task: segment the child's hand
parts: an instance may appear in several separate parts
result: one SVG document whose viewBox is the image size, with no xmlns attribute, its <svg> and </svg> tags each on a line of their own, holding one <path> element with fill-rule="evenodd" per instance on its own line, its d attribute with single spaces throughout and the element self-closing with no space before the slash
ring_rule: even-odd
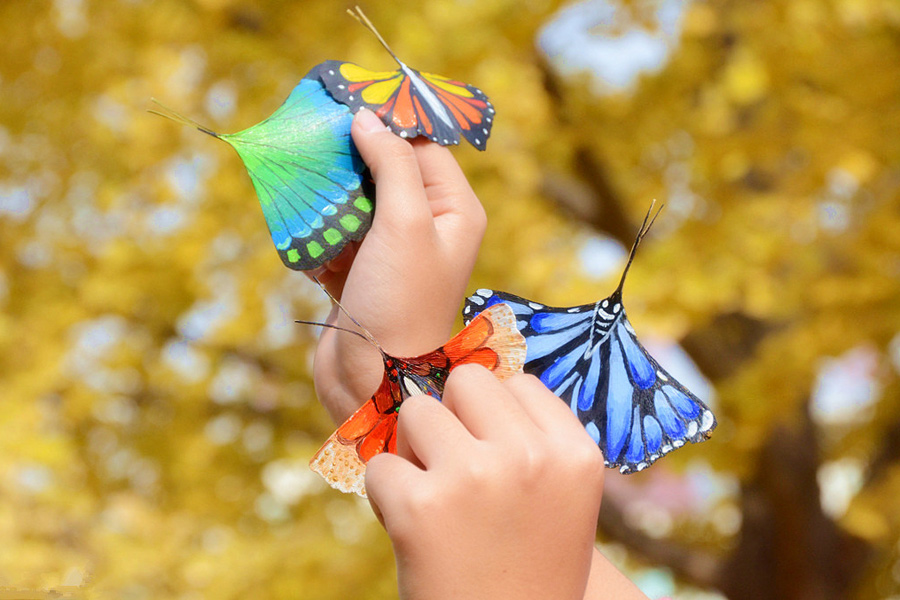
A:
<svg viewBox="0 0 900 600">
<path fill-rule="evenodd" d="M 431 142 L 408 142 L 389 132 L 373 112 L 362 109 L 355 118 L 351 130 L 354 142 L 376 181 L 376 209 L 372 227 L 361 244 L 345 252 L 318 274 L 319 278 L 352 315 L 370 331 L 386 351 L 399 357 L 424 354 L 448 341 L 486 226 L 486 216 L 482 207 L 449 150 Z M 356 337 L 328 329 L 322 335 L 316 353 L 314 377 L 319 398 L 336 422 L 342 422 L 375 392 L 384 370 L 380 356 L 372 347 Z M 327 322 L 354 329 L 352 323 L 334 309 Z"/>
<path fill-rule="evenodd" d="M 467 365 L 455 369 L 447 381 L 442 404 L 424 395 L 407 398 L 399 412 L 398 455 L 380 454 L 369 460 L 366 478 L 368 495 L 379 512 L 395 547 L 401 597 L 416 600 L 468 599 L 581 599 L 585 592 L 592 561 L 595 534 L 605 468 L 600 450 L 568 407 L 532 376 L 519 375 L 501 384 L 481 366 Z"/>
</svg>

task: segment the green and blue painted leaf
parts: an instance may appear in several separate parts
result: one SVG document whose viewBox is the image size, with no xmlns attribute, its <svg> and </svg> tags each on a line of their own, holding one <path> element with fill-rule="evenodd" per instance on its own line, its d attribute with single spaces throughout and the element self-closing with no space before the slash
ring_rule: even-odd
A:
<svg viewBox="0 0 900 600">
<path fill-rule="evenodd" d="M 152 112 L 192 126 L 230 144 L 243 160 L 257 193 L 276 250 L 286 266 L 296 270 L 312 270 L 337 256 L 348 242 L 361 240 L 371 225 L 374 209 L 374 188 L 371 178 L 350 137 L 350 128 L 353 116 L 348 107 L 335 101 L 322 85 L 316 66 L 297 85 L 286 100 L 270 117 L 247 129 L 233 134 L 216 133 L 170 110 Z"/>
</svg>

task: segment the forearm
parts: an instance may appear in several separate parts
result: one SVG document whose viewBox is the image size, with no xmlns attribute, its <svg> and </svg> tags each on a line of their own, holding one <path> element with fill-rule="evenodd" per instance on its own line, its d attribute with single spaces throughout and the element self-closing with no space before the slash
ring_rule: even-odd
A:
<svg viewBox="0 0 900 600">
<path fill-rule="evenodd" d="M 584 598 L 588 600 L 605 600 L 609 599 L 622 600 L 648 600 L 647 596 L 641 592 L 637 586 L 632 582 L 595 548 L 593 552 L 592 563 Z"/>
</svg>

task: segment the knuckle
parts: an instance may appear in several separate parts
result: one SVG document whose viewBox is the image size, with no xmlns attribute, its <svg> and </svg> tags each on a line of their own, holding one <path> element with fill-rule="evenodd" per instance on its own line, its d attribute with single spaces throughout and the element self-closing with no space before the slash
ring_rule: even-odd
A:
<svg viewBox="0 0 900 600">
<path fill-rule="evenodd" d="M 465 489 L 476 490 L 483 489 L 492 482 L 497 479 L 496 470 L 496 466 L 489 456 L 483 456 L 480 460 L 468 462 L 459 474 L 465 481 Z M 508 465 L 503 468 L 511 468 Z"/>
<path fill-rule="evenodd" d="M 466 214 L 467 223 L 470 234 L 483 236 L 487 228 L 487 214 L 482 204 L 478 201 L 473 192 L 473 206 Z"/>
<path fill-rule="evenodd" d="M 435 493 L 430 487 L 421 486 L 410 492 L 408 499 L 408 511 L 413 515 L 419 514 L 426 515 L 433 513 L 437 507 L 437 503 L 439 499 L 439 495 Z"/>
<path fill-rule="evenodd" d="M 605 467 L 602 453 L 599 448 L 593 441 L 588 439 L 578 444 L 573 448 L 568 451 L 570 459 L 570 465 L 581 474 L 589 477 L 596 474 L 602 475 Z"/>
<path fill-rule="evenodd" d="M 544 448 L 540 446 L 530 445 L 532 446 L 526 446 L 526 450 L 522 453 L 521 458 L 522 464 L 520 468 L 523 476 L 526 482 L 539 482 L 544 479 L 545 475 L 551 466 L 552 460 Z"/>
</svg>

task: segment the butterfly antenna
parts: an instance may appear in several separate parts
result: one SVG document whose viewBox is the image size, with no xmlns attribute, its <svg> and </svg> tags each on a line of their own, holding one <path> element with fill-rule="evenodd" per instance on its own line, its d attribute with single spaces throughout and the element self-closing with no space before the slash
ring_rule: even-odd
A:
<svg viewBox="0 0 900 600">
<path fill-rule="evenodd" d="M 295 323 L 315 326 L 332 329 L 355 335 L 367 341 L 371 341 L 371 340 L 359 332 L 332 324 L 305 320 L 295 320 Z"/>
<path fill-rule="evenodd" d="M 347 8 L 347 12 L 355 19 L 373 33 L 381 44 L 399 65 L 404 66 L 404 65 L 390 47 L 358 5 L 352 10 Z"/>
<path fill-rule="evenodd" d="M 664 206 L 662 203 L 654 215 L 653 210 L 657 200 L 654 199 L 644 219 L 630 251 L 629 256 L 616 291 L 621 293 L 629 269 L 635 257 L 638 246 L 644 237 L 649 231 Z"/>
<path fill-rule="evenodd" d="M 154 98 L 150 100 L 159 107 L 159 110 L 153 109 L 148 109 L 149 113 L 157 115 L 187 126 L 193 127 L 204 133 L 212 136 L 218 138 L 219 134 L 201 125 L 195 121 L 178 113 L 172 109 L 166 106 Z"/>
<path fill-rule="evenodd" d="M 388 356 L 381 346 L 371 333 L 345 309 L 341 303 L 337 300 L 315 276 L 311 276 L 313 280 L 338 307 L 359 329 L 361 333 L 352 331 L 336 326 L 318 323 L 308 323 L 315 324 L 356 334 L 369 342 L 376 347 L 383 357 Z"/>
</svg>

